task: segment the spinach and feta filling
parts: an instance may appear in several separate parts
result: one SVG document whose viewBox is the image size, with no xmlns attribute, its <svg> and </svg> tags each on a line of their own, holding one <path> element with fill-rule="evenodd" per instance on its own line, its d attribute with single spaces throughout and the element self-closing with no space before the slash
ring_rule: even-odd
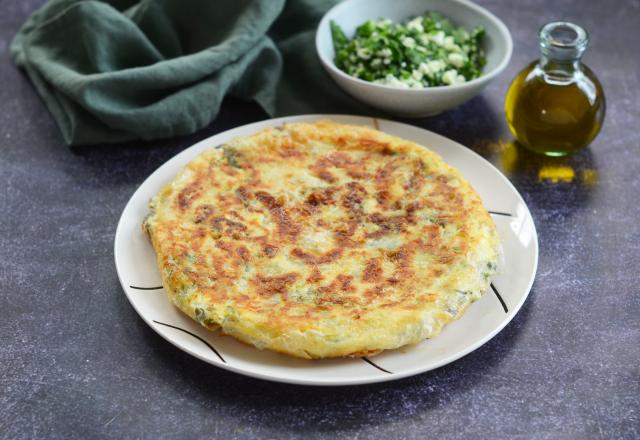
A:
<svg viewBox="0 0 640 440">
<path fill-rule="evenodd" d="M 469 32 L 462 27 L 455 26 L 444 16 L 435 12 L 429 12 L 399 24 L 394 23 L 387 19 L 369 20 L 358 27 L 353 38 L 349 39 L 336 22 L 330 22 L 335 53 L 335 63 L 338 68 L 350 75 L 371 82 L 405 88 L 420 88 L 464 83 L 480 76 L 486 61 L 481 45 L 485 32 L 482 27 L 478 27 Z"/>
</svg>

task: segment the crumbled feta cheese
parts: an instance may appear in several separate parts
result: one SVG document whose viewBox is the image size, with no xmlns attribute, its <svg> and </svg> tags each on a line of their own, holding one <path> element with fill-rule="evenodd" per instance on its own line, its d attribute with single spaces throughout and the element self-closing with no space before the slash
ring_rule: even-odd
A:
<svg viewBox="0 0 640 440">
<path fill-rule="evenodd" d="M 441 71 L 445 69 L 446 65 L 442 60 L 430 60 L 428 64 L 433 72 L 436 73 Z"/>
<path fill-rule="evenodd" d="M 411 37 L 405 37 L 402 39 L 402 43 L 405 47 L 412 48 L 415 46 L 415 40 Z"/>
<path fill-rule="evenodd" d="M 407 23 L 407 29 L 409 30 L 413 30 L 419 32 L 423 32 L 424 30 L 422 23 L 422 17 L 417 17 Z"/>
<path fill-rule="evenodd" d="M 461 51 L 461 49 L 455 42 L 453 37 L 449 36 L 448 36 L 444 38 L 443 46 L 446 50 L 455 51 Z"/>
<path fill-rule="evenodd" d="M 382 61 L 380 58 L 376 58 L 372 60 L 370 65 L 372 66 L 370 67 L 379 67 L 381 65 Z"/>
<path fill-rule="evenodd" d="M 383 64 L 385 65 L 389 65 L 391 61 L 391 59 L 390 58 L 386 58 L 383 60 Z"/>
<path fill-rule="evenodd" d="M 383 81 L 384 84 L 389 85 L 396 86 L 404 88 L 423 88 L 422 82 L 418 81 L 411 77 L 407 78 L 398 78 L 392 75 L 388 75 Z"/>
<path fill-rule="evenodd" d="M 381 50 L 380 50 L 378 54 L 380 56 L 384 58 L 389 58 L 392 56 L 392 52 L 389 48 L 385 48 Z"/>
<path fill-rule="evenodd" d="M 465 83 L 466 81 L 464 77 L 464 76 L 458 74 L 458 72 L 454 69 L 452 69 L 447 71 L 443 74 L 442 79 L 443 83 L 450 85 Z"/>
<path fill-rule="evenodd" d="M 413 78 L 409 78 L 405 80 L 404 79 L 405 84 L 410 88 L 423 88 L 423 84 L 419 81 L 418 81 Z"/>
<path fill-rule="evenodd" d="M 448 59 L 449 63 L 458 68 L 462 67 L 465 61 L 463 55 L 459 53 L 451 53 L 448 55 Z"/>
<path fill-rule="evenodd" d="M 426 62 L 420 63 L 419 69 L 424 75 L 431 76 L 443 70 L 447 66 L 444 62 L 440 60 L 431 60 Z"/>
<path fill-rule="evenodd" d="M 383 79 L 376 80 L 375 82 L 380 84 L 394 86 L 404 88 L 408 88 L 408 84 L 400 80 L 393 75 L 389 74 Z"/>
<path fill-rule="evenodd" d="M 417 69 L 414 69 L 412 72 L 412 77 L 417 81 L 421 81 L 423 77 L 423 72 Z"/>
<path fill-rule="evenodd" d="M 442 77 L 442 81 L 446 84 L 450 84 L 449 85 L 454 83 L 457 75 L 457 71 L 455 70 L 449 70 L 444 73 Z"/>
<path fill-rule="evenodd" d="M 429 36 L 430 40 L 437 44 L 437 45 L 442 46 L 444 45 L 445 37 L 445 35 L 443 31 L 438 31 L 434 34 L 430 34 Z"/>
<path fill-rule="evenodd" d="M 357 51 L 357 56 L 361 59 L 368 60 L 371 56 L 371 51 L 367 48 L 358 48 Z"/>
</svg>

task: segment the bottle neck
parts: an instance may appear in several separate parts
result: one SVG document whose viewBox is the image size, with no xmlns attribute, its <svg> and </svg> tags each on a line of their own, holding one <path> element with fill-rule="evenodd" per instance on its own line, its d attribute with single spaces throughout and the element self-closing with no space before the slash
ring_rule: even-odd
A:
<svg viewBox="0 0 640 440">
<path fill-rule="evenodd" d="M 539 34 L 541 54 L 539 66 L 548 81 L 560 84 L 565 84 L 572 81 L 582 73 L 581 58 L 588 44 L 588 34 L 580 27 L 568 22 L 551 22 L 542 27 Z"/>
<path fill-rule="evenodd" d="M 582 70 L 581 58 L 569 59 L 560 59 L 550 56 L 543 51 L 541 54 L 539 64 L 540 68 L 546 73 L 551 74 L 559 74 L 572 75 Z"/>
</svg>

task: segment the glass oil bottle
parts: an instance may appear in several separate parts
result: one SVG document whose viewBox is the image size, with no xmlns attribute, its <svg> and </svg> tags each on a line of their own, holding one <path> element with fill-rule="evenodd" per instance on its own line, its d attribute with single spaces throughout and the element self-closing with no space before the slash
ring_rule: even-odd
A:
<svg viewBox="0 0 640 440">
<path fill-rule="evenodd" d="M 507 93 L 505 104 L 506 118 L 511 131 L 519 143 L 532 151 L 550 156 L 562 156 L 576 151 L 588 145 L 596 136 L 600 130 L 605 115 L 605 99 L 602 87 L 596 76 L 588 67 L 581 63 L 581 58 L 587 48 L 588 36 L 583 28 L 568 22 L 552 22 L 542 27 L 539 33 L 541 57 L 524 68 L 514 79 Z"/>
</svg>

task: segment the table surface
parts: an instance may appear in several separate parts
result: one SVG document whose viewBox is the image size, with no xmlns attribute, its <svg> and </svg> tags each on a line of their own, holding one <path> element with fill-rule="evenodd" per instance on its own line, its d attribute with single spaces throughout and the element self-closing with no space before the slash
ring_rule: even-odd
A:
<svg viewBox="0 0 640 440">
<path fill-rule="evenodd" d="M 191 136 L 149 143 L 136 142 L 75 152 L 65 146 L 54 122 L 28 80 L 9 60 L 8 45 L 20 25 L 42 1 L 0 0 L 0 176 L 0 195 L 0 437 L 157 438 L 185 437 L 280 438 L 423 438 L 427 435 L 444 438 L 640 438 L 640 238 L 638 197 L 640 189 L 639 47 L 640 1 L 572 2 L 490 0 L 480 2 L 503 19 L 513 34 L 515 46 L 511 65 L 481 96 L 444 115 L 410 122 L 449 137 L 488 157 L 514 183 L 531 209 L 539 233 L 540 255 L 538 274 L 529 298 L 518 315 L 498 336 L 476 351 L 444 368 L 395 382 L 357 387 L 323 388 L 277 384 L 236 375 L 200 361 L 171 346 L 146 325 L 131 307 L 119 285 L 113 258 L 113 237 L 121 211 L 138 185 L 163 162 L 195 142 L 229 128 L 266 118 L 256 105 L 227 100 L 218 119 L 207 128 Z M 534 156 L 513 144 L 503 117 L 502 102 L 511 77 L 537 54 L 536 33 L 541 24 L 560 18 L 575 20 L 591 32 L 592 43 L 584 60 L 602 80 L 609 104 L 604 128 L 590 148 L 572 157 L 553 161 Z"/>
</svg>

